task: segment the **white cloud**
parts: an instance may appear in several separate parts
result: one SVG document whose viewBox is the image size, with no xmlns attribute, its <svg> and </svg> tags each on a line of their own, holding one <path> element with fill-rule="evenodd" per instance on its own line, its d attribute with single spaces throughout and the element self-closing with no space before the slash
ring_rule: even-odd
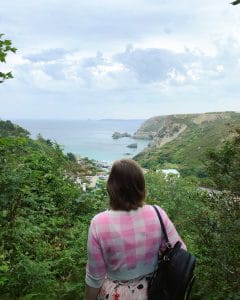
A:
<svg viewBox="0 0 240 300">
<path fill-rule="evenodd" d="M 116 117 L 126 116 L 141 117 L 153 114 L 217 110 L 226 107 L 240 109 L 239 97 L 240 51 L 240 10 L 224 1 L 214 0 L 210 1 L 204 0 L 193 3 L 188 0 L 179 1 L 155 0 L 145 1 L 141 0 L 89 1 L 62 0 L 60 6 L 58 1 L 42 1 L 9 0 L 1 3 L 0 22 L 1 29 L 18 49 L 17 55 L 10 55 L 7 64 L 1 65 L 1 70 L 12 71 L 16 79 L 6 81 L 1 87 L 1 112 L 10 117 L 15 115 L 24 116 L 24 110 L 29 117 L 34 110 L 34 116 L 52 115 L 54 107 L 58 107 L 58 114 L 64 116 L 66 111 L 68 116 L 111 117 L 111 112 Z M 13 111 L 14 102 L 23 109 Z M 132 111 L 125 111 L 127 105 L 131 102 Z"/>
<path fill-rule="evenodd" d="M 108 74 L 112 74 L 121 72 L 125 71 L 129 71 L 128 70 L 123 64 L 119 63 L 112 63 L 114 64 L 104 65 L 98 65 L 95 67 L 90 68 L 92 74 L 97 77 L 102 76 L 104 76 Z"/>
<path fill-rule="evenodd" d="M 175 69 L 172 69 L 171 71 L 167 73 L 167 77 L 168 76 L 170 80 L 173 80 L 177 82 L 182 83 L 186 80 L 186 77 L 180 73 Z"/>
<path fill-rule="evenodd" d="M 217 72 L 222 73 L 224 70 L 224 66 L 222 65 L 217 65 L 216 68 Z"/>
</svg>

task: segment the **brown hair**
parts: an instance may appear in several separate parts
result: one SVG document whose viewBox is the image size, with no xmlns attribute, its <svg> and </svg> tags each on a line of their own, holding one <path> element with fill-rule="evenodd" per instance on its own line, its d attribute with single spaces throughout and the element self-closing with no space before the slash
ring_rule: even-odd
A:
<svg viewBox="0 0 240 300">
<path fill-rule="evenodd" d="M 142 206 L 144 201 L 146 192 L 145 189 L 145 182 L 143 173 L 139 165 L 135 161 L 128 159 L 123 159 L 114 162 L 107 183 L 107 189 L 110 199 L 110 207 L 114 210 L 123 210 L 128 211 L 132 209 L 136 209 Z"/>
</svg>

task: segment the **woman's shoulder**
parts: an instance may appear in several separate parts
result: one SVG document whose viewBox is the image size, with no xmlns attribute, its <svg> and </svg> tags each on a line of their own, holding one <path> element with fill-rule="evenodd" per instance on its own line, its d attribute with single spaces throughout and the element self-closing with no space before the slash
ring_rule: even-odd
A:
<svg viewBox="0 0 240 300">
<path fill-rule="evenodd" d="M 153 211 L 151 212 L 155 211 L 154 207 L 156 207 L 160 212 L 161 214 L 162 211 L 165 212 L 163 208 L 158 205 L 154 204 L 155 205 L 145 204 L 143 207 L 144 209 L 148 211 Z"/>
<path fill-rule="evenodd" d="M 109 218 L 109 213 L 110 211 L 108 210 L 106 210 L 97 214 L 92 218 L 92 221 L 93 223 L 98 222 L 96 223 L 101 222 Z"/>
<path fill-rule="evenodd" d="M 156 213 L 154 208 L 153 205 L 145 204 L 142 207 L 136 210 L 128 211 L 106 210 L 95 215 L 92 219 L 92 223 L 98 224 L 103 223 L 101 224 L 111 222 L 112 219 L 116 219 L 116 217 L 122 218 L 120 217 L 125 216 L 129 216 L 138 215 L 145 216 L 149 215 L 153 216 Z M 163 208 L 162 208 L 158 205 L 154 205 L 158 210 L 163 218 L 167 217 L 167 215 Z"/>
<path fill-rule="evenodd" d="M 159 212 L 161 216 L 164 221 L 169 218 L 166 212 L 161 206 L 157 205 L 156 204 L 152 205 L 145 204 L 144 207 L 146 213 L 149 213 L 157 215 L 156 211 L 155 211 L 154 207 L 156 207 Z"/>
</svg>

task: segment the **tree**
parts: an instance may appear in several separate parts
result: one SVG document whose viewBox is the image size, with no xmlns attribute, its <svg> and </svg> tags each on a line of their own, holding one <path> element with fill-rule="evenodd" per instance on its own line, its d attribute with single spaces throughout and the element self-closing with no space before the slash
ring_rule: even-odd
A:
<svg viewBox="0 0 240 300">
<path fill-rule="evenodd" d="M 233 5 L 235 5 L 240 4 L 240 0 L 236 0 L 230 3 Z"/>
<path fill-rule="evenodd" d="M 13 123 L 9 120 L 5 120 L 7 121 L 0 120 L 0 138 L 3 137 L 29 137 L 30 133 L 25 129 L 16 124 Z"/>
<path fill-rule="evenodd" d="M 209 175 L 212 179 L 218 188 L 222 190 L 227 190 L 232 192 L 235 194 L 240 195 L 240 128 L 235 129 L 235 134 L 232 140 L 226 141 L 222 147 L 216 150 L 208 152 L 208 158 L 207 167 Z"/>
<path fill-rule="evenodd" d="M 74 183 L 74 175 L 80 172 L 91 175 L 96 169 L 91 161 L 86 161 L 83 166 L 69 160 L 58 144 L 45 139 L 40 135 L 36 141 L 29 138 L 26 130 L 8 121 L 0 121 L 0 296 L 0 300 L 17 299 L 62 299 L 83 299 L 85 270 L 87 255 L 87 237 L 89 223 L 94 214 L 107 208 L 107 193 L 105 187 L 83 193 L 78 184 Z"/>
<path fill-rule="evenodd" d="M 3 38 L 4 34 L 0 34 L 0 62 L 2 63 L 6 63 L 6 57 L 10 52 L 15 53 L 16 53 L 17 50 L 18 49 L 12 46 L 12 41 L 7 39 L 5 39 Z M 0 83 L 4 82 L 5 78 L 6 79 L 14 78 L 13 77 L 11 70 L 10 72 L 3 73 L 5 72 L 0 72 Z"/>
</svg>

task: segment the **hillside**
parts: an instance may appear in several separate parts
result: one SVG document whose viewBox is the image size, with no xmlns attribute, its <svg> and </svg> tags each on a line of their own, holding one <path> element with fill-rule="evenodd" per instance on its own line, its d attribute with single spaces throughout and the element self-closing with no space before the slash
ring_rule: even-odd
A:
<svg viewBox="0 0 240 300">
<path fill-rule="evenodd" d="M 61 300 L 71 299 L 75 300 L 84 298 L 85 278 L 85 270 L 87 262 L 87 241 L 89 224 L 96 214 L 109 208 L 109 201 L 106 186 L 103 182 L 93 189 L 82 190 L 74 182 L 74 174 L 82 173 L 86 171 L 95 172 L 92 168 L 77 165 L 73 154 L 65 155 L 57 144 L 40 136 L 35 140 L 23 135 L 25 129 L 19 128 L 19 134 L 12 129 L 17 127 L 13 124 L 4 132 L 5 137 L 0 137 L 0 202 L 1 206 L 0 221 L 0 299 L 5 300 L 13 299 L 38 300 L 46 299 Z M 193 287 L 191 298 L 204 300 L 213 299 L 240 299 L 239 288 L 239 246 L 239 228 L 240 210 L 239 203 L 234 195 L 224 193 L 211 195 L 199 189 L 195 181 L 182 177 L 171 180 L 165 180 L 164 176 L 150 171 L 145 174 L 147 193 L 146 203 L 159 205 L 165 210 L 178 229 L 190 252 L 197 256 L 197 263 L 195 273 L 197 279 Z M 225 160 L 234 176 L 226 176 L 225 167 L 219 173 L 219 166 L 212 169 L 214 174 L 220 175 L 229 188 L 234 192 L 239 185 L 239 136 L 232 148 L 226 147 L 221 150 L 215 158 L 229 158 L 229 148 L 234 160 Z M 183 123 L 187 127 L 175 140 L 184 135 L 193 126 L 189 121 L 190 125 Z M 10 125 L 2 122 L 0 126 L 0 133 L 2 127 L 6 129 Z M 168 134 L 172 138 L 171 133 L 175 125 L 171 124 Z M 174 142 L 164 144 L 159 150 Z"/>
<path fill-rule="evenodd" d="M 76 177 L 94 174 L 96 167 L 90 160 L 84 159 L 77 163 L 71 153 L 65 155 L 59 145 L 40 136 L 35 140 L 28 137 L 28 131 L 9 121 L 0 121 L 0 205 L 1 209 L 0 218 L 0 300 L 19 299 L 83 299 L 85 269 L 86 261 L 86 243 L 88 226 L 97 201 L 96 195 L 92 196 L 91 191 L 85 194 L 76 182 Z"/>
<path fill-rule="evenodd" d="M 199 177 L 207 177 L 204 164 L 205 156 L 207 151 L 221 145 L 223 141 L 229 139 L 233 134 L 233 127 L 240 127 L 240 113 L 232 112 L 213 112 L 213 113 L 160 116 L 148 119 L 138 130 L 134 136 L 137 138 L 147 138 L 150 140 L 149 147 L 144 151 L 137 155 L 135 158 L 141 165 L 147 168 L 157 169 L 162 168 L 176 168 L 181 174 L 186 176 L 191 175 L 195 175 Z"/>
<path fill-rule="evenodd" d="M 30 134 L 27 130 L 23 128 L 18 125 L 13 123 L 9 120 L 6 121 L 0 120 L 0 137 L 28 137 Z"/>
</svg>

